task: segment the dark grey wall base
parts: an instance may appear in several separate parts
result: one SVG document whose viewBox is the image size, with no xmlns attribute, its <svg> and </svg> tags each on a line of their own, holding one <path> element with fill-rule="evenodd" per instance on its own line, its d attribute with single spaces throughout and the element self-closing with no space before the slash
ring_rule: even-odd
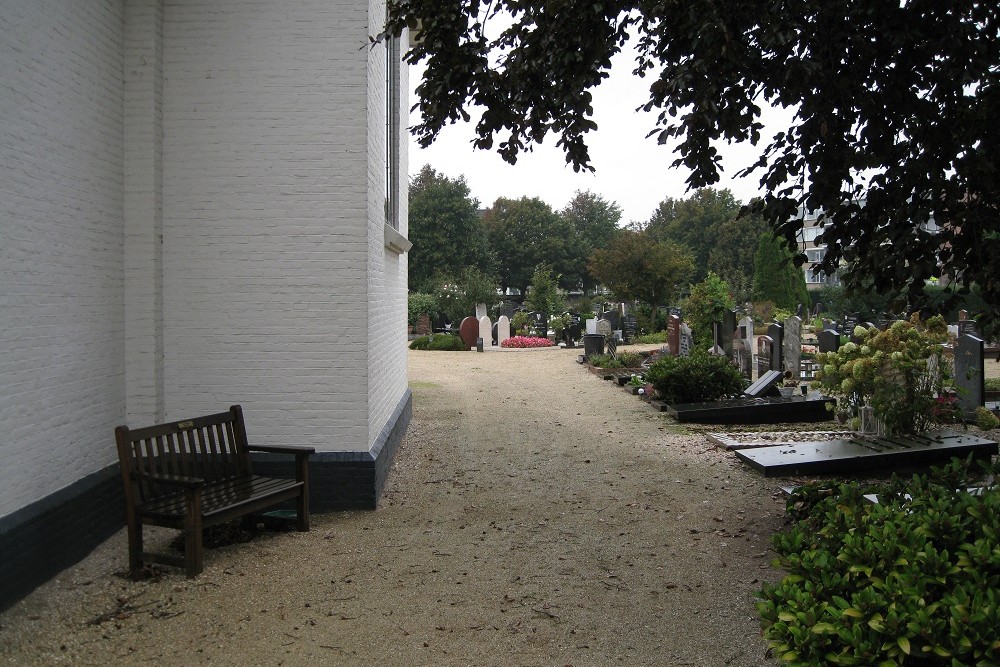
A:
<svg viewBox="0 0 1000 667">
<path fill-rule="evenodd" d="M 323 511 L 353 509 L 375 509 L 391 469 L 394 459 L 412 416 L 412 393 L 407 389 L 370 451 L 364 452 L 318 452 L 310 458 L 310 506 L 313 511 Z M 254 471 L 261 475 L 287 477 L 294 476 L 293 465 L 289 458 L 276 455 L 253 455 Z"/>
<path fill-rule="evenodd" d="M 124 525 L 124 503 L 119 468 L 116 464 L 103 470 L 84 477 L 73 484 L 37 502 L 0 519 L 0 609 L 5 609 L 53 576 L 83 559 L 96 547 Z"/>
<path fill-rule="evenodd" d="M 0 610 L 6 609 L 47 580 L 86 557 L 89 553 L 123 526 L 125 514 L 121 479 L 118 464 L 81 479 L 64 489 L 0 519 Z M 315 511 L 375 508 L 412 415 L 412 394 L 408 389 L 369 452 L 320 452 L 310 459 L 311 509 Z M 282 457 L 262 456 L 254 459 L 254 469 L 257 474 L 294 477 L 293 463 Z"/>
</svg>

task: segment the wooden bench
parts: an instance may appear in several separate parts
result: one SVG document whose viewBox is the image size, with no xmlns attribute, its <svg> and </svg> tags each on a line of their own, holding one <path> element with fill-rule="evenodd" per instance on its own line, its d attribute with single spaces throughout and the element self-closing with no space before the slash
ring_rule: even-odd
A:
<svg viewBox="0 0 1000 667">
<path fill-rule="evenodd" d="M 144 563 L 157 563 L 183 567 L 188 577 L 194 577 L 203 570 L 202 528 L 239 518 L 250 519 L 254 514 L 294 499 L 297 510 L 294 525 L 300 531 L 309 531 L 308 457 L 315 452 L 311 447 L 248 446 L 242 408 L 236 404 L 227 412 L 137 429 L 119 426 L 114 430 L 125 492 L 130 574 L 135 578 Z M 143 526 L 148 524 L 181 530 L 184 536 L 184 557 L 143 551 Z M 295 480 L 253 475 L 249 455 L 250 451 L 295 455 Z"/>
</svg>

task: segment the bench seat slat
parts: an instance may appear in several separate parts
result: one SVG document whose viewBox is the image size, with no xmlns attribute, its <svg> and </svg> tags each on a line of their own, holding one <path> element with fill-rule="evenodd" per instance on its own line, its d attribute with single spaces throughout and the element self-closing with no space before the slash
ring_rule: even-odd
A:
<svg viewBox="0 0 1000 667">
<path fill-rule="evenodd" d="M 294 480 L 259 476 L 255 475 L 248 478 L 239 477 L 223 481 L 217 481 L 204 489 L 202 497 L 202 513 L 207 522 L 216 514 L 232 509 L 239 511 L 246 506 L 263 500 L 271 504 L 276 503 L 274 496 L 287 493 L 291 497 L 297 494 L 299 489 L 303 484 Z M 185 496 L 182 491 L 138 506 L 137 511 L 140 515 L 161 520 L 184 519 L 186 512 Z"/>
</svg>

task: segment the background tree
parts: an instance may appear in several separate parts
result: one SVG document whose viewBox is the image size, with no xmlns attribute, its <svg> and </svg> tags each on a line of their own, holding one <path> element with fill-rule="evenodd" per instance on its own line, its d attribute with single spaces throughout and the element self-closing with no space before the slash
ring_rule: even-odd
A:
<svg viewBox="0 0 1000 667">
<path fill-rule="evenodd" d="M 826 211 L 824 270 L 831 275 L 845 258 L 847 286 L 862 287 L 867 278 L 879 291 L 897 293 L 914 305 L 928 302 L 923 287 L 928 278 L 948 275 L 958 289 L 977 283 L 988 309 L 983 321 L 997 322 L 1000 290 L 1000 127 L 994 116 L 1000 102 L 1000 5 L 991 0 L 890 3 L 874 0 L 807 0 L 795 3 L 749 0 L 736 4 L 697 0 L 681 3 L 498 0 L 487 4 L 474 0 L 398 0 L 390 4 L 386 32 L 398 34 L 408 24 L 421 24 L 421 36 L 405 57 L 411 63 L 426 62 L 425 76 L 416 89 L 422 120 L 412 128 L 422 146 L 431 143 L 444 125 L 469 117 L 466 106 L 482 107 L 475 146 L 496 151 L 509 162 L 552 131 L 575 169 L 592 169 L 585 136 L 594 129 L 591 89 L 608 76 L 613 56 L 632 38 L 639 49 L 634 74 L 651 77 L 650 97 L 643 109 L 657 114 L 650 136 L 662 144 L 676 144 L 677 164 L 692 170 L 687 184 L 698 189 L 719 181 L 719 143 L 760 140 L 762 103 L 796 110 L 790 127 L 766 141 L 749 173 L 760 173 L 764 197 L 753 206 L 791 246 L 803 224 L 799 209 Z M 513 21 L 499 36 L 487 36 L 488 12 L 510 11 Z"/>
<path fill-rule="evenodd" d="M 592 254 L 589 264 L 590 272 L 618 298 L 624 301 L 640 300 L 652 306 L 654 310 L 676 296 L 679 286 L 686 285 L 695 270 L 694 261 L 690 252 L 679 244 L 654 240 L 645 232 L 628 229 L 620 232 L 611 240 L 607 248 L 599 248 Z"/>
<path fill-rule="evenodd" d="M 457 326 L 466 317 L 475 315 L 476 305 L 482 303 L 490 307 L 496 306 L 500 299 L 497 290 L 497 283 L 491 276 L 474 267 L 465 267 L 457 277 L 437 276 L 433 296 L 439 312 L 443 313 L 453 325 Z"/>
<path fill-rule="evenodd" d="M 563 301 L 558 292 L 558 276 L 553 275 L 551 268 L 547 265 L 539 265 L 533 273 L 531 281 L 525 300 L 525 304 L 530 310 L 543 313 L 548 317 L 560 314 L 564 308 Z"/>
<path fill-rule="evenodd" d="M 708 270 L 714 272 L 729 285 L 732 294 L 737 303 L 744 303 L 751 300 L 754 274 L 754 253 L 750 250 L 756 248 L 760 237 L 768 228 L 766 221 L 759 215 L 748 214 L 743 216 L 735 217 L 717 226 L 714 233 L 714 244 L 709 253 L 707 265 Z"/>
<path fill-rule="evenodd" d="M 414 291 L 432 291 L 437 276 L 458 276 L 466 267 L 473 266 L 488 274 L 492 272 L 494 263 L 489 247 L 485 228 L 478 210 L 478 201 L 470 196 L 470 191 L 463 177 L 453 179 L 437 172 L 429 165 L 425 165 L 412 181 L 409 192 L 409 223 L 408 238 L 413 244 L 408 256 L 408 272 L 409 288 Z"/>
<path fill-rule="evenodd" d="M 772 302 L 775 306 L 794 312 L 798 305 L 802 304 L 808 307 L 810 300 L 802 270 L 792 262 L 793 254 L 789 251 L 785 239 L 766 232 L 760 235 L 754 259 L 755 267 L 752 296 L 754 302 Z"/>
<path fill-rule="evenodd" d="M 589 257 L 595 249 L 606 247 L 615 234 L 619 232 L 619 225 L 622 215 L 622 209 L 617 203 L 608 201 L 599 195 L 589 191 L 577 191 L 572 199 L 559 214 L 575 228 L 580 244 L 580 251 L 584 257 Z M 598 281 L 589 271 L 582 272 L 581 281 L 585 294 L 593 293 Z"/>
<path fill-rule="evenodd" d="M 698 349 L 706 350 L 711 347 L 713 340 L 713 323 L 722 321 L 723 313 L 736 307 L 728 284 L 713 272 L 709 272 L 704 280 L 692 286 L 689 295 L 682 304 L 685 319 L 691 326 L 695 344 Z"/>
<path fill-rule="evenodd" d="M 497 275 L 502 289 L 515 288 L 525 294 L 535 269 L 545 263 L 560 276 L 560 287 L 575 288 L 581 283 L 584 264 L 580 243 L 573 225 L 554 212 L 550 206 L 537 197 L 516 199 L 498 198 L 483 218 L 490 244 L 498 261 Z"/>
<path fill-rule="evenodd" d="M 719 240 L 719 228 L 737 217 L 740 211 L 741 204 L 728 189 L 701 188 L 684 199 L 667 198 L 659 204 L 646 225 L 646 229 L 653 238 L 662 241 L 670 241 L 683 244 L 693 253 L 696 269 L 692 280 L 701 281 L 707 275 L 709 255 Z"/>
</svg>

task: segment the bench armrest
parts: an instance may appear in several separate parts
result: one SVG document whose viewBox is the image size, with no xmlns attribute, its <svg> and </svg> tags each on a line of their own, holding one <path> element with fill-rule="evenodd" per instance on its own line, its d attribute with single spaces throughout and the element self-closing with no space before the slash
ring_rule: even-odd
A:
<svg viewBox="0 0 1000 667">
<path fill-rule="evenodd" d="M 289 454 L 299 456 L 308 456 L 315 453 L 315 449 L 311 447 L 293 446 L 276 446 L 254 445 L 248 445 L 246 450 L 266 453 L 283 454 Z"/>
<path fill-rule="evenodd" d="M 205 481 L 203 478 L 177 475 L 144 473 L 139 471 L 132 471 L 131 476 L 136 479 L 161 484 L 191 489 L 199 488 L 204 485 Z"/>
</svg>

